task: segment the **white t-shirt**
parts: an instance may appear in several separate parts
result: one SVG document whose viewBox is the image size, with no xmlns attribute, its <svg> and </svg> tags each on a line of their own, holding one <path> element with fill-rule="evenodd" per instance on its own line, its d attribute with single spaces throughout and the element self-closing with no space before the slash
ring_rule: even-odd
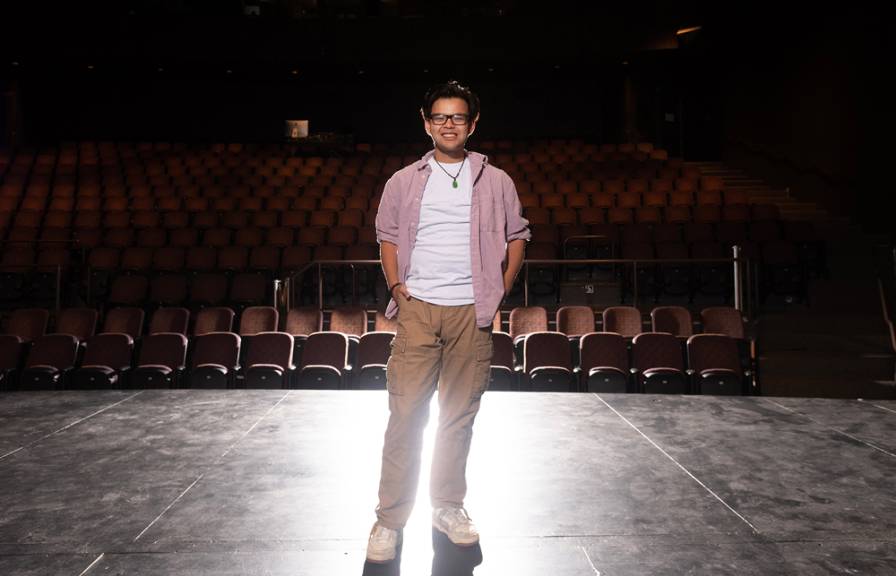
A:
<svg viewBox="0 0 896 576">
<path fill-rule="evenodd" d="M 441 163 L 441 168 L 434 157 L 429 160 L 432 170 L 424 190 L 415 244 L 411 254 L 409 271 L 406 286 L 411 295 L 423 301 L 445 306 L 474 304 L 470 244 L 470 220 L 472 189 L 472 176 L 469 162 Z M 453 175 L 457 173 L 458 188 L 452 186 L 453 180 L 445 171 Z"/>
</svg>

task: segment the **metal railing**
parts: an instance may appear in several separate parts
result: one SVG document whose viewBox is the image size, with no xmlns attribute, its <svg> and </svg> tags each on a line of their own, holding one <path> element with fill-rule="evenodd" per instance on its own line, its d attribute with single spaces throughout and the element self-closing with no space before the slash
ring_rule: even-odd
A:
<svg viewBox="0 0 896 576">
<path fill-rule="evenodd" d="M 53 270 L 55 273 L 55 284 L 53 297 L 55 310 L 58 314 L 61 308 L 63 271 L 66 267 L 59 264 L 53 265 L 40 265 L 36 263 L 28 265 L 12 265 L 4 266 L 3 271 L 12 272 L 25 271 L 32 272 Z M 76 249 L 79 245 L 78 241 L 74 239 L 60 240 L 51 240 L 36 239 L 32 240 L 10 240 L 0 241 L 0 252 L 5 251 L 6 247 L 11 245 L 16 246 L 67 246 L 72 250 Z M 82 263 L 84 253 L 82 249 Z M 70 264 L 67 268 L 71 268 Z"/>
<path fill-rule="evenodd" d="M 894 316 L 896 316 L 896 247 L 892 246 L 879 246 L 878 248 L 883 250 L 883 262 L 879 262 L 878 267 L 878 285 L 883 317 L 887 325 L 890 338 L 890 344 L 893 351 L 896 352 L 896 327 L 894 327 Z M 896 373 L 894 373 L 894 379 L 896 379 Z"/>
<path fill-rule="evenodd" d="M 683 264 L 689 265 L 712 264 L 726 264 L 731 266 L 733 299 L 734 307 L 741 311 L 748 319 L 752 318 L 758 306 L 758 284 L 759 278 L 758 267 L 754 261 L 743 257 L 739 246 L 734 246 L 731 258 L 671 259 L 627 259 L 621 258 L 599 259 L 525 259 L 522 266 L 523 290 L 523 305 L 528 306 L 530 301 L 529 288 L 530 281 L 529 274 L 530 266 L 556 266 L 561 269 L 565 266 L 593 266 L 610 265 L 623 267 L 630 266 L 633 304 L 637 306 L 639 296 L 638 289 L 638 267 Z M 358 271 L 360 267 L 380 267 L 382 262 L 378 259 L 369 260 L 317 260 L 308 263 L 283 279 L 283 287 L 286 292 L 286 309 L 290 309 L 298 297 L 301 289 L 300 281 L 306 272 L 316 269 L 316 301 L 321 310 L 324 306 L 324 268 L 338 268 L 351 267 L 351 304 L 358 304 Z"/>
</svg>

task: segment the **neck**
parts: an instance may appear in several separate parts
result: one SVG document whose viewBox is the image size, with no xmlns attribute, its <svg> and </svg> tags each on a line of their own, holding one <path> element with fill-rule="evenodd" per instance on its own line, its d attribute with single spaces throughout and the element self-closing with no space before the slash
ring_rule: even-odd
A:
<svg viewBox="0 0 896 576">
<path fill-rule="evenodd" d="M 443 151 L 438 148 L 434 148 L 434 157 L 437 161 L 446 163 L 461 162 L 465 158 L 466 152 L 464 149 L 451 153 L 447 153 Z"/>
</svg>

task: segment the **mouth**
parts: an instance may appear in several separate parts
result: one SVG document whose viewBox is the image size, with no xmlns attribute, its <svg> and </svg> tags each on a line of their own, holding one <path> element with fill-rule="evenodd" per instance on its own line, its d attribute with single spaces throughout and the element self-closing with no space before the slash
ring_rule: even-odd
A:
<svg viewBox="0 0 896 576">
<path fill-rule="evenodd" d="M 447 140 L 454 140 L 458 137 L 456 133 L 442 133 L 442 137 Z"/>
</svg>

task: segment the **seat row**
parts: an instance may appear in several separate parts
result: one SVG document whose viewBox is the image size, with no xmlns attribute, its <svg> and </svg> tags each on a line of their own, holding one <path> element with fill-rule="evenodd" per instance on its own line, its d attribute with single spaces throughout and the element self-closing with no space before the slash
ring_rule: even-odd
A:
<svg viewBox="0 0 896 576">
<path fill-rule="evenodd" d="M 87 308 L 61 310 L 55 324 L 55 333 L 46 333 L 50 313 L 44 309 L 21 309 L 14 312 L 8 323 L 7 333 L 0 336 L 0 389 L 34 389 L 134 387 L 318 387 L 323 386 L 339 388 L 353 385 L 350 362 L 360 358 L 367 364 L 386 364 L 392 332 L 367 332 L 367 312 L 363 309 L 336 310 L 329 316 L 330 331 L 322 332 L 323 313 L 316 309 L 293 309 L 287 315 L 284 330 L 278 330 L 279 316 L 275 307 L 250 307 L 239 314 L 239 332 L 232 332 L 235 312 L 225 307 L 201 309 L 191 324 L 189 311 L 182 308 L 160 308 L 154 312 L 147 333 L 143 333 L 144 310 L 137 308 L 114 308 L 106 312 L 101 331 L 95 334 L 99 311 Z M 394 327 L 378 314 L 376 327 Z M 361 336 L 342 332 L 338 329 L 360 332 Z M 374 381 L 382 381 L 374 369 Z M 375 342 L 375 351 L 366 351 Z M 382 334 L 390 335 L 384 343 Z M 360 345 L 362 339 L 372 343 Z"/>
<path fill-rule="evenodd" d="M 328 331 L 321 331 L 324 316 L 317 309 L 294 309 L 288 314 L 286 331 L 264 330 L 278 327 L 277 310 L 261 307 L 242 312 L 239 333 L 231 332 L 233 312 L 222 309 L 201 311 L 188 339 L 189 312 L 175 308 L 156 310 L 147 335 L 142 335 L 142 309 L 113 309 L 107 314 L 102 333 L 91 334 L 97 312 L 87 309 L 64 310 L 57 320 L 56 333 L 40 334 L 47 322 L 48 312 L 39 310 L 19 310 L 9 323 L 17 334 L 0 335 L 0 385 L 6 389 L 201 387 L 300 388 L 383 388 L 393 330 L 366 331 L 367 313 L 362 309 L 333 310 Z M 757 392 L 749 361 L 741 358 L 738 338 L 722 333 L 702 333 L 685 338 L 665 331 L 640 332 L 632 337 L 613 331 L 574 333 L 527 330 L 544 311 L 534 307 L 511 311 L 509 332 L 493 331 L 494 351 L 489 385 L 498 390 L 740 394 Z M 703 310 L 704 329 L 726 330 L 736 336 L 743 327 L 738 311 L 723 308 Z M 616 306 L 603 311 L 603 326 L 630 332 L 641 329 L 640 311 Z M 564 307 L 557 311 L 557 324 L 577 332 L 595 326 L 584 317 L 593 312 L 585 307 Z M 653 328 L 665 327 L 686 335 L 692 328 L 681 325 L 681 311 L 657 308 L 652 313 Z M 378 318 L 376 328 L 394 328 L 387 320 Z M 515 345 L 522 353 L 515 359 Z"/>
</svg>

